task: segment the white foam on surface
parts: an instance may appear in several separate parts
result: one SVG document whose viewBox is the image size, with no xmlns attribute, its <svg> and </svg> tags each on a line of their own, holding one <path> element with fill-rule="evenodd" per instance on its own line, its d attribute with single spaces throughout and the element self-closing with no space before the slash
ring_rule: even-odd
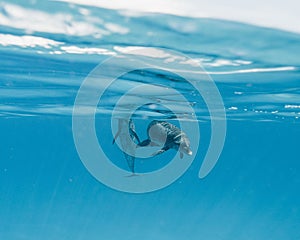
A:
<svg viewBox="0 0 300 240">
<path fill-rule="evenodd" d="M 267 0 L 263 1 L 253 0 L 247 0 L 243 1 L 235 0 L 215 0 L 207 1 L 189 0 L 185 1 L 179 0 L 153 0 L 151 1 L 135 0 L 126 1 L 122 0 L 115 0 L 111 1 L 103 0 L 58 0 L 61 1 L 76 4 L 100 7 L 109 9 L 120 10 L 120 13 L 126 16 L 134 17 L 143 15 L 142 12 L 149 13 L 156 13 L 171 14 L 181 16 L 201 18 L 213 18 L 229 20 L 253 24 L 259 26 L 277 28 L 289 31 L 300 33 L 300 16 L 299 12 L 300 6 L 300 1 L 294 0 L 287 0 L 283 1 L 275 0 Z"/>
<path fill-rule="evenodd" d="M 100 38 L 105 35 L 109 35 L 112 33 L 125 34 L 129 32 L 128 28 L 119 25 L 115 23 L 105 22 L 99 17 L 90 17 L 89 12 L 80 10 L 82 14 L 86 16 L 84 20 L 75 20 L 74 16 L 66 11 L 68 9 L 64 9 L 60 12 L 54 13 L 50 13 L 40 10 L 34 9 L 34 7 L 25 7 L 14 4 L 6 3 L 0 4 L 5 14 L 0 12 L 0 25 L 12 27 L 18 29 L 24 29 L 27 34 L 31 34 L 35 32 L 41 32 L 57 34 L 62 34 L 74 36 L 92 36 L 96 38 Z M 95 23 L 102 24 L 101 28 Z"/>
<path fill-rule="evenodd" d="M 41 37 L 26 35 L 20 36 L 9 34 L 0 34 L 0 45 L 5 46 L 16 46 L 24 48 L 29 47 L 41 47 L 49 49 L 49 48 L 63 44 L 64 43 L 60 42 L 45 38 Z"/>
</svg>

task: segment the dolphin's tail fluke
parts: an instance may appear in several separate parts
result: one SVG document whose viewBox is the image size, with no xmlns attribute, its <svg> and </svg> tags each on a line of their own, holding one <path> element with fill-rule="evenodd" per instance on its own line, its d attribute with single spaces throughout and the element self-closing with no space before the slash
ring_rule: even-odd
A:
<svg viewBox="0 0 300 240">
<path fill-rule="evenodd" d="M 134 170 L 135 161 L 135 157 L 131 156 L 124 152 L 124 155 L 127 162 L 127 164 L 130 170 L 133 174 L 135 173 Z"/>
</svg>

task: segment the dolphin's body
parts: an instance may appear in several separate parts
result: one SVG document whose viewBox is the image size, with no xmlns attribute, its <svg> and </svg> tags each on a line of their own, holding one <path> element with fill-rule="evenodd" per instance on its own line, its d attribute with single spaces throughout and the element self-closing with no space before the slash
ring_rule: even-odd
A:
<svg viewBox="0 0 300 240">
<path fill-rule="evenodd" d="M 140 144 L 140 141 L 135 131 L 135 127 L 133 122 L 130 118 L 130 120 L 126 119 L 119 119 L 118 122 L 118 130 L 113 140 L 113 145 L 118 137 L 119 137 L 122 149 L 126 150 L 126 152 L 123 151 L 124 156 L 127 162 L 129 168 L 134 175 L 135 152 L 136 148 L 136 143 Z"/>
<path fill-rule="evenodd" d="M 180 129 L 176 126 L 172 124 L 165 121 L 161 121 L 154 120 L 148 125 L 147 132 L 149 138 L 138 144 L 138 146 L 152 146 L 163 145 L 162 149 L 153 154 L 153 156 L 160 154 L 170 149 L 179 150 L 180 154 L 180 158 L 183 158 L 183 154 L 192 155 L 192 152 L 190 148 L 190 142 L 186 134 Z"/>
</svg>

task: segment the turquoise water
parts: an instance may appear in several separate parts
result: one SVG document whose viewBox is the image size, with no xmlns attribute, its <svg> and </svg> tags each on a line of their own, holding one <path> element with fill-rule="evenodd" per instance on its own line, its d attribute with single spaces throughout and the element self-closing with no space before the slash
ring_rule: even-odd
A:
<svg viewBox="0 0 300 240">
<path fill-rule="evenodd" d="M 300 195 L 298 190 L 300 183 L 299 145 L 300 129 L 300 35 L 280 30 L 263 28 L 241 23 L 210 19 L 199 19 L 158 14 L 139 14 L 54 2 L 29 4 L 25 2 L 0 3 L 0 81 L 0 126 L 1 130 L 0 159 L 0 238 L 9 240 L 20 239 L 175 239 L 300 239 Z M 211 117 L 202 97 L 193 87 L 177 75 L 157 69 L 137 70 L 123 76 L 107 91 L 98 107 L 95 123 L 98 139 L 114 164 L 128 171 L 122 150 L 111 144 L 113 137 L 110 126 L 110 119 L 117 100 L 130 88 L 142 83 L 168 86 L 182 93 L 193 108 L 201 130 L 200 147 L 195 153 L 195 159 L 184 175 L 167 187 L 150 193 L 134 194 L 113 190 L 93 177 L 82 163 L 74 143 L 72 128 L 72 111 L 77 93 L 85 78 L 101 62 L 124 52 L 133 47 L 153 47 L 178 51 L 200 63 L 215 82 L 223 99 L 227 121 L 227 130 L 224 148 L 215 167 L 207 177 L 199 180 L 198 172 L 207 150 L 211 133 Z M 135 116 L 136 130 L 141 139 L 146 139 L 145 129 L 152 118 L 161 118 L 175 122 L 173 113 L 160 106 L 154 109 L 146 107 Z M 164 167 L 177 152 L 171 150 L 150 160 L 136 159 L 136 172 L 148 172 Z M 177 101 L 175 105 L 182 117 L 187 112 Z M 155 99 L 160 101 L 164 99 L 164 94 L 156 94 Z"/>
</svg>

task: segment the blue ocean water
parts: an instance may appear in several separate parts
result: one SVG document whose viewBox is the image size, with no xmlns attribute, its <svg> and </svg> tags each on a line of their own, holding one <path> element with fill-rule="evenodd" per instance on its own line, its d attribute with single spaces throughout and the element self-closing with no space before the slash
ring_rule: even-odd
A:
<svg viewBox="0 0 300 240">
<path fill-rule="evenodd" d="M 0 3 L 0 82 L 0 126 L 1 130 L 0 153 L 0 238 L 9 240 L 20 239 L 188 239 L 300 239 L 300 195 L 298 190 L 300 183 L 299 145 L 300 129 L 300 34 L 271 29 L 234 22 L 212 19 L 200 19 L 159 14 L 146 14 L 110 10 L 56 2 L 40 2 L 12 1 Z M 223 99 L 227 122 L 227 130 L 224 148 L 215 167 L 207 177 L 199 180 L 198 172 L 207 150 L 211 132 L 211 118 L 203 100 L 193 87 L 174 74 L 156 69 L 133 71 L 121 77 L 106 93 L 96 115 L 95 123 L 99 140 L 114 163 L 123 169 L 128 170 L 122 151 L 112 144 L 113 134 L 110 127 L 110 118 L 117 99 L 121 97 L 129 87 L 140 83 L 165 85 L 176 89 L 184 95 L 195 111 L 201 132 L 200 145 L 192 165 L 179 179 L 169 186 L 154 192 L 142 194 L 125 193 L 111 189 L 94 178 L 82 163 L 74 143 L 72 128 L 72 111 L 77 93 L 84 80 L 98 64 L 109 58 L 137 47 L 150 47 L 174 50 L 184 54 L 203 66 L 216 84 Z M 152 118 L 163 118 L 175 122 L 173 114 L 162 107 L 153 109 L 144 108 L 144 119 L 141 114 L 135 117 L 137 132 L 142 139 L 146 138 L 145 128 Z M 152 171 L 164 167 L 176 152 L 171 150 L 151 160 L 136 159 L 136 168 L 138 172 Z M 180 103 L 175 102 L 179 112 L 186 114 Z M 164 94 L 156 94 L 155 100 L 163 100 Z"/>
</svg>

